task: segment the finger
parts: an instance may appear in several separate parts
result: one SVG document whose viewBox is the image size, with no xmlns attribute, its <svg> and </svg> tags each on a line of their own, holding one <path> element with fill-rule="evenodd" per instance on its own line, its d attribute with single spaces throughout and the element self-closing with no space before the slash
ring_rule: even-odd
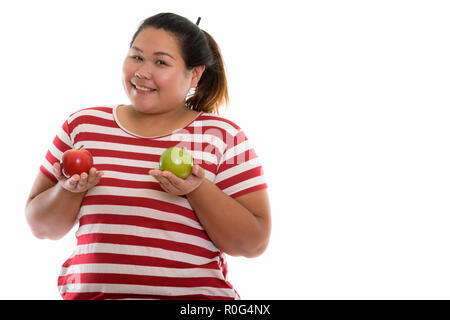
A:
<svg viewBox="0 0 450 320">
<path fill-rule="evenodd" d="M 165 188 L 170 190 L 172 188 L 172 184 L 169 180 L 169 179 L 163 176 L 160 176 L 158 179 L 158 180 Z"/>
<path fill-rule="evenodd" d="M 89 171 L 87 182 L 87 184 L 90 184 L 88 185 L 94 184 L 94 183 L 97 178 L 98 177 L 96 168 L 92 167 Z"/>
<path fill-rule="evenodd" d="M 171 184 L 168 178 L 162 175 L 161 175 L 157 177 L 157 180 L 160 182 L 166 184 L 164 185 L 169 185 Z"/>
<path fill-rule="evenodd" d="M 184 180 L 176 176 L 172 173 L 169 171 L 164 171 L 163 170 L 162 177 L 167 179 L 170 183 L 176 187 L 180 187 Z"/>
<path fill-rule="evenodd" d="M 169 189 L 168 189 L 163 185 L 162 184 L 160 185 L 163 190 L 168 193 L 171 193 Z"/>
<path fill-rule="evenodd" d="M 161 183 L 162 171 L 155 169 L 157 170 L 150 170 L 149 173 L 157 182 Z"/>
<path fill-rule="evenodd" d="M 157 176 L 162 174 L 162 171 L 158 169 L 150 169 L 148 173 L 153 176 Z"/>
<path fill-rule="evenodd" d="M 78 183 L 78 188 L 85 188 L 88 182 L 88 174 L 84 172 L 82 173 L 81 173 L 79 182 Z"/>
<path fill-rule="evenodd" d="M 80 178 L 79 175 L 73 175 L 73 176 L 66 180 L 66 184 L 68 187 L 68 188 L 72 190 L 75 189 Z"/>
<path fill-rule="evenodd" d="M 194 165 L 192 171 L 192 173 L 196 176 L 200 178 L 204 178 L 205 176 L 205 172 L 203 168 L 198 165 Z"/>
<path fill-rule="evenodd" d="M 61 166 L 59 162 L 55 162 L 53 165 L 55 176 L 59 181 L 62 177 L 61 170 Z"/>
<path fill-rule="evenodd" d="M 105 174 L 101 171 L 97 171 L 95 175 L 95 179 L 94 180 L 93 185 L 97 185 L 101 179 L 101 177 Z"/>
<path fill-rule="evenodd" d="M 163 171 L 159 177 L 159 179 L 169 185 L 171 185 L 173 179 L 171 175 L 173 175 L 174 174 L 168 171 Z"/>
</svg>

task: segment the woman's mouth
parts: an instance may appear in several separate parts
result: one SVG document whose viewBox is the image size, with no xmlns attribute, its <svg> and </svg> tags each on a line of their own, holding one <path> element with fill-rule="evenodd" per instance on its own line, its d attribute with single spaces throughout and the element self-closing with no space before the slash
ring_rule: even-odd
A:
<svg viewBox="0 0 450 320">
<path fill-rule="evenodd" d="M 142 94 L 147 94 L 152 93 L 157 91 L 156 89 L 148 88 L 133 84 L 134 83 L 130 82 L 132 86 L 135 90 L 137 93 Z"/>
</svg>

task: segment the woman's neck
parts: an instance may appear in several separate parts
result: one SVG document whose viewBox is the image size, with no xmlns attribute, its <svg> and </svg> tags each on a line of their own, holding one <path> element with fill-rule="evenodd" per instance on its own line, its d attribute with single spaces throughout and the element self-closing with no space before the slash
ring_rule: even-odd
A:
<svg viewBox="0 0 450 320">
<path fill-rule="evenodd" d="M 198 114 L 198 112 L 185 108 L 180 108 L 169 112 L 152 114 L 143 113 L 138 110 L 132 105 L 122 105 L 118 113 L 118 117 L 121 124 L 123 126 L 128 130 L 138 135 L 148 137 L 163 135 L 168 134 L 177 129 L 184 127 L 192 121 Z"/>
<path fill-rule="evenodd" d="M 129 115 L 131 120 L 137 124 L 146 126 L 157 127 L 163 125 L 165 126 L 179 122 L 182 119 L 188 114 L 190 110 L 185 107 L 181 107 L 167 112 L 159 113 L 151 113 L 151 114 L 139 111 L 133 105 L 129 105 L 128 108 Z"/>
</svg>

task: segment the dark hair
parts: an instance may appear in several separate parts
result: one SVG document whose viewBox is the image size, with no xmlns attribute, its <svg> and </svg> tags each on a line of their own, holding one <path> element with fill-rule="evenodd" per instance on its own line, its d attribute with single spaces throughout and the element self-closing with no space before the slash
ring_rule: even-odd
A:
<svg viewBox="0 0 450 320">
<path fill-rule="evenodd" d="M 206 31 L 202 30 L 195 24 L 186 18 L 173 13 L 159 13 L 144 20 L 140 25 L 134 35 L 130 44 L 130 48 L 138 34 L 143 30 L 149 27 L 153 27 L 157 29 L 162 29 L 173 34 L 178 42 L 181 54 L 185 63 L 187 70 L 191 70 L 197 66 L 205 65 L 205 69 L 193 95 L 188 97 L 186 101 L 187 107 L 193 110 L 206 112 L 217 113 L 222 103 L 229 104 L 228 88 L 224 65 L 219 47 L 213 38 Z"/>
</svg>

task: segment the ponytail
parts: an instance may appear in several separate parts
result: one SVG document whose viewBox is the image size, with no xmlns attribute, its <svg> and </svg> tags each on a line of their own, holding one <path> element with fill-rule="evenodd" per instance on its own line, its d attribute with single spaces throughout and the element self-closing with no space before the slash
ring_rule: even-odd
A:
<svg viewBox="0 0 450 320">
<path fill-rule="evenodd" d="M 202 31 L 207 39 L 209 48 L 211 51 L 213 61 L 211 65 L 206 67 L 198 84 L 194 94 L 186 100 L 186 104 L 188 108 L 198 111 L 210 112 L 218 114 L 219 109 L 224 103 L 227 107 L 229 104 L 228 88 L 225 68 L 220 49 L 215 41 L 210 34 L 203 30 Z"/>
</svg>

